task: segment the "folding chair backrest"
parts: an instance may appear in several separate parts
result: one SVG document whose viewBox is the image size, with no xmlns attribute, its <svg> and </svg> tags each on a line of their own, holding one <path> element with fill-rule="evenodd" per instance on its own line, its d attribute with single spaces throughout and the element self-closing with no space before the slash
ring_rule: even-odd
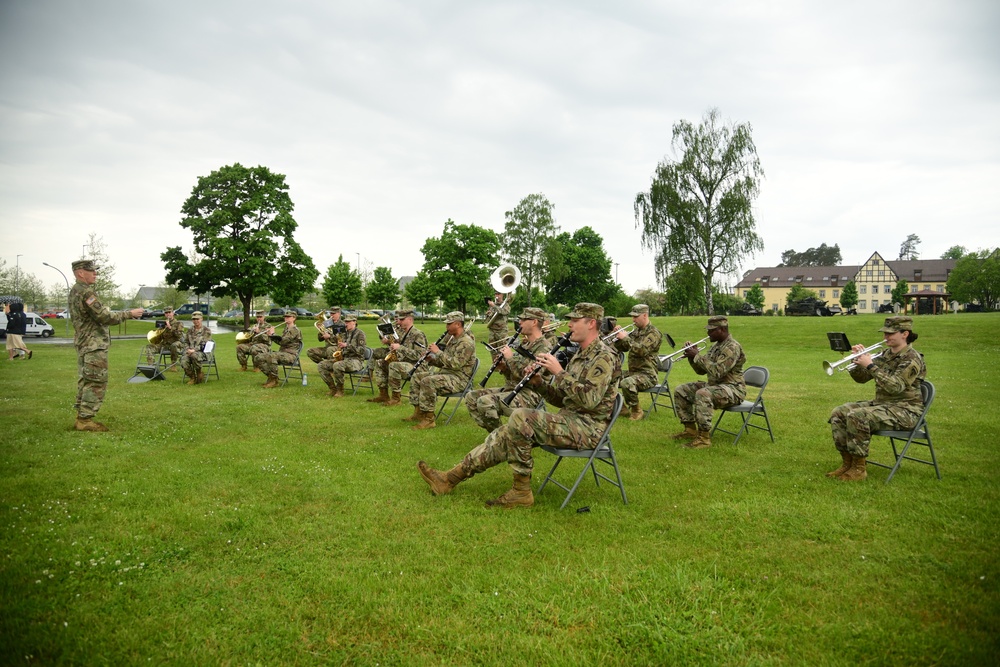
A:
<svg viewBox="0 0 1000 667">
<path fill-rule="evenodd" d="M 658 371 L 664 373 L 668 373 L 671 371 L 673 363 L 673 359 L 667 355 L 661 355 L 658 362 Z"/>
<path fill-rule="evenodd" d="M 769 372 L 767 368 L 756 366 L 752 366 L 744 370 L 744 381 L 746 385 L 756 387 L 763 391 L 769 380 Z"/>
</svg>

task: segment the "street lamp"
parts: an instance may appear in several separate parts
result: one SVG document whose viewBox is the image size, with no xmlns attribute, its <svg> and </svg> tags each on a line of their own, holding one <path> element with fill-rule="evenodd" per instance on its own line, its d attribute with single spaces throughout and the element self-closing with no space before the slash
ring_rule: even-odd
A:
<svg viewBox="0 0 1000 667">
<path fill-rule="evenodd" d="M 15 283 L 15 295 L 20 296 L 19 291 L 19 258 L 24 255 L 18 254 L 16 257 Z"/>
<path fill-rule="evenodd" d="M 47 263 L 43 262 L 43 265 L 58 271 L 62 276 L 66 284 L 67 290 L 67 310 L 65 319 L 66 323 L 67 337 L 68 338 L 70 334 L 69 300 L 70 289 L 66 275 L 58 268 Z"/>
<path fill-rule="evenodd" d="M 619 263 L 616 262 L 614 265 L 615 267 L 615 282 L 618 283 L 618 271 Z"/>
</svg>

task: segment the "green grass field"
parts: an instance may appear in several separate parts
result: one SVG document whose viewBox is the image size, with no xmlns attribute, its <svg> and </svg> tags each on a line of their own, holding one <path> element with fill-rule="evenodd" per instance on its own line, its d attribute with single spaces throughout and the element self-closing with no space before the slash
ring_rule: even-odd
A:
<svg viewBox="0 0 1000 667">
<path fill-rule="evenodd" d="M 877 343 L 881 317 L 732 318 L 732 332 L 747 350 L 748 364 L 769 367 L 772 381 L 765 394 L 777 441 L 754 431 L 735 447 L 722 435 L 709 450 L 687 451 L 665 437 L 679 426 L 667 409 L 641 422 L 618 421 L 613 436 L 630 502 L 624 506 L 615 488 L 586 480 L 565 511 L 558 488 L 546 489 L 530 510 L 489 510 L 482 504 L 510 487 L 511 473 L 503 465 L 467 481 L 449 496 L 432 497 L 414 467 L 420 458 L 439 468 L 454 464 L 485 436 L 462 409 L 450 426 L 415 433 L 402 421 L 410 407 L 384 408 L 358 397 L 330 400 L 312 362 L 304 361 L 310 384 L 263 391 L 261 374 L 236 372 L 233 334 L 216 336 L 222 381 L 186 387 L 177 373 L 164 382 L 128 384 L 143 340 L 112 342 L 110 391 L 99 418 L 113 430 L 106 434 L 72 432 L 77 363 L 72 346 L 34 344 L 33 360 L 0 363 L 3 430 L 0 442 L 0 658 L 2 664 L 237 664 L 488 665 L 679 664 L 782 665 L 842 664 L 996 665 L 1000 660 L 1000 532 L 997 435 L 1000 430 L 1000 348 L 994 335 L 1000 314 L 917 317 L 915 326 L 938 397 L 928 417 L 943 475 L 908 461 L 888 486 L 885 470 L 871 467 L 867 483 L 842 483 L 823 476 L 839 464 L 826 421 L 833 406 L 872 396 L 874 389 L 822 371 L 821 360 L 834 358 L 824 333 L 843 329 L 854 343 Z M 680 342 L 704 337 L 704 318 L 661 318 L 653 322 Z M 696 377 L 685 363 L 670 376 L 673 386 Z M 534 489 L 553 460 L 539 451 Z M 887 460 L 888 442 L 875 440 L 871 458 Z M 433 340 L 444 325 L 423 326 Z"/>
</svg>

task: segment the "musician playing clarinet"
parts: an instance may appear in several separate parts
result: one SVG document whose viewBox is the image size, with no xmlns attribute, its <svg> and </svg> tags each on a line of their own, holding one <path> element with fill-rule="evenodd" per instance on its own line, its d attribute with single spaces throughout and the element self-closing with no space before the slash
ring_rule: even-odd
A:
<svg viewBox="0 0 1000 667">
<path fill-rule="evenodd" d="M 923 410 L 920 386 L 926 375 L 926 368 L 921 354 L 914 350 L 911 344 L 918 337 L 912 330 L 912 318 L 903 316 L 885 318 L 881 331 L 888 350 L 875 358 L 869 353 L 862 354 L 855 359 L 849 371 L 855 382 L 864 383 L 875 380 L 875 400 L 843 404 L 834 409 L 830 419 L 835 447 L 842 455 L 842 466 L 826 475 L 845 481 L 859 481 L 867 478 L 866 464 L 871 434 L 873 430 L 908 430 L 914 427 Z M 857 353 L 865 350 L 863 345 L 855 345 L 852 352 Z"/>
<path fill-rule="evenodd" d="M 464 327 L 464 314 L 458 310 L 447 314 L 444 320 L 447 334 L 442 340 L 430 346 L 424 362 L 413 375 L 409 399 L 414 408 L 413 414 L 403 420 L 417 422 L 413 428 L 417 431 L 436 427 L 435 417 L 437 396 L 443 394 L 461 392 L 469 383 L 476 357 L 474 340 Z"/>
<path fill-rule="evenodd" d="M 502 373 L 506 381 L 503 387 L 494 387 L 475 390 L 466 395 L 465 404 L 473 420 L 489 433 L 501 426 L 500 415 L 504 414 L 509 416 L 511 409 L 520 407 L 533 408 L 539 404 L 541 397 L 535 390 L 529 387 L 518 393 L 508 408 L 500 401 L 512 391 L 521 379 L 530 361 L 529 357 L 515 352 L 508 344 L 497 350 L 503 358 L 496 370 Z M 552 347 L 542 333 L 541 326 L 547 315 L 542 309 L 534 307 L 526 307 L 519 316 L 520 329 L 518 346 L 532 355 L 539 355 Z"/>
<path fill-rule="evenodd" d="M 440 471 L 431 468 L 423 461 L 418 462 L 418 470 L 434 495 L 449 494 L 460 482 L 505 461 L 513 468 L 513 487 L 498 498 L 487 502 L 487 506 L 511 508 L 533 506 L 531 479 L 533 464 L 532 447 L 550 445 L 562 448 L 586 449 L 595 447 L 611 417 L 617 395 L 621 372 L 618 355 L 601 342 L 599 335 L 599 321 L 605 313 L 600 305 L 580 302 L 569 315 L 570 339 L 581 347 L 564 368 L 553 353 L 536 354 L 536 363 L 553 376 L 551 384 L 544 382 L 540 374 L 533 375 L 532 385 L 547 401 L 560 410 L 555 413 L 525 408 L 513 409 L 508 421 L 487 436 L 486 440 L 467 454 L 461 462 L 450 470 Z"/>
</svg>

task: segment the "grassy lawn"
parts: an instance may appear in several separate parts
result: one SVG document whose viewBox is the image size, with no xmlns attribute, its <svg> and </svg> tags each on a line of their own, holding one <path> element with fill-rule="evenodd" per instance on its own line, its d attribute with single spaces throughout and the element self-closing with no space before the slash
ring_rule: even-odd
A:
<svg viewBox="0 0 1000 667">
<path fill-rule="evenodd" d="M 401 420 L 411 407 L 384 408 L 357 397 L 330 400 L 312 362 L 304 361 L 310 384 L 263 391 L 261 374 L 236 372 L 234 335 L 216 335 L 222 380 L 189 388 L 176 373 L 165 382 L 127 383 L 144 340 L 113 341 L 110 390 L 99 418 L 113 430 L 105 435 L 72 432 L 77 363 L 72 346 L 32 344 L 34 359 L 0 364 L 0 400 L 5 427 L 0 446 L 0 655 L 3 664 L 282 664 L 447 665 L 718 664 L 747 665 L 875 664 L 996 665 L 1000 659 L 1000 532 L 997 435 L 1000 430 L 1000 348 L 994 335 L 1000 314 L 916 317 L 915 329 L 938 395 L 929 419 L 944 479 L 938 481 L 930 467 L 906 463 L 888 486 L 884 469 L 871 468 L 867 482 L 847 484 L 823 476 L 839 464 L 826 421 L 833 406 L 873 396 L 874 386 L 855 385 L 846 374 L 826 377 L 820 362 L 835 359 L 824 333 L 837 329 L 865 345 L 879 341 L 882 317 L 732 318 L 732 332 L 747 351 L 748 362 L 771 370 L 766 397 L 777 440 L 755 431 L 734 447 L 724 435 L 709 450 L 687 451 L 666 438 L 679 424 L 665 409 L 638 423 L 621 419 L 613 433 L 630 502 L 624 506 L 615 488 L 586 481 L 565 511 L 558 488 L 546 489 L 530 510 L 489 510 L 482 504 L 510 487 L 511 473 L 503 465 L 467 481 L 451 495 L 433 498 L 414 467 L 419 458 L 441 468 L 455 463 L 484 437 L 462 408 L 450 426 L 415 433 Z M 661 318 L 653 322 L 679 341 L 703 338 L 705 318 Z M 696 378 L 685 362 L 671 373 L 672 386 Z M 553 461 L 540 451 L 534 487 Z M 889 443 L 876 440 L 871 456 L 886 461 Z M 441 323 L 419 324 L 433 341 L 444 330 Z"/>
</svg>

